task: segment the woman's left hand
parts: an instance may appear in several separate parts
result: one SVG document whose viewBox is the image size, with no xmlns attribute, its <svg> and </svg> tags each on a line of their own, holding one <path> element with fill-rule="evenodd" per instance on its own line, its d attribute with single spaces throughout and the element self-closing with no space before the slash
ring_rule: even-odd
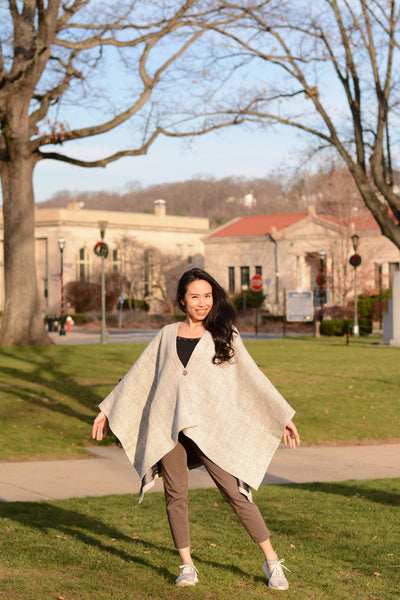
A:
<svg viewBox="0 0 400 600">
<path fill-rule="evenodd" d="M 289 445 L 290 449 L 295 449 L 297 445 L 300 446 L 300 436 L 298 432 L 296 427 L 291 420 L 287 425 L 284 431 L 283 436 L 283 440 L 285 445 Z"/>
<path fill-rule="evenodd" d="M 95 419 L 93 424 L 92 431 L 92 438 L 98 440 L 96 441 L 101 441 L 106 436 L 108 427 L 108 419 L 104 413 L 100 412 Z"/>
</svg>

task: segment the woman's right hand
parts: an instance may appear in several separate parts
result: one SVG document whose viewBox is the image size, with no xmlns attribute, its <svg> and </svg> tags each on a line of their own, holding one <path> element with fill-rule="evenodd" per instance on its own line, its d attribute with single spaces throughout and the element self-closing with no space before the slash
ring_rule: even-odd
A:
<svg viewBox="0 0 400 600">
<path fill-rule="evenodd" d="M 108 419 L 104 413 L 100 412 L 95 419 L 93 424 L 92 431 L 92 438 L 100 441 L 106 436 L 108 427 Z"/>
<path fill-rule="evenodd" d="M 291 420 L 287 425 L 284 431 L 283 436 L 284 444 L 289 446 L 291 449 L 295 449 L 296 445 L 300 447 L 300 436 L 295 425 Z"/>
</svg>

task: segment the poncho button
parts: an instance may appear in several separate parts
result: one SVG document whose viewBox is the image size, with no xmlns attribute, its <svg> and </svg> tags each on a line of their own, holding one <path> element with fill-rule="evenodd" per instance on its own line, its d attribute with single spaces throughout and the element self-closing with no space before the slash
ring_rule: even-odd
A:
<svg viewBox="0 0 400 600">
<path fill-rule="evenodd" d="M 186 376 L 187 374 L 187 370 L 185 370 L 187 369 L 183 370 L 183 375 Z"/>
</svg>

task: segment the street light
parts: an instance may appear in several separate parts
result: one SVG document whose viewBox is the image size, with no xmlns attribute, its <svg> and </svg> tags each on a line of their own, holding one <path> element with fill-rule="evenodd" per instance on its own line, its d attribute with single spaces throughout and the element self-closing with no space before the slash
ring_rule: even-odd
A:
<svg viewBox="0 0 400 600">
<path fill-rule="evenodd" d="M 64 303 L 64 293 L 63 270 L 63 253 L 65 245 L 65 239 L 61 237 L 58 240 L 58 245 L 60 252 L 60 311 L 60 326 L 59 335 L 66 335 L 65 326 Z"/>
<path fill-rule="evenodd" d="M 319 296 L 320 296 L 321 322 L 323 318 L 323 306 L 326 301 L 326 296 L 325 298 L 326 290 L 326 284 L 325 265 L 326 253 L 324 250 L 320 250 L 318 253 L 320 261 L 320 274 L 319 278 L 320 292 Z"/>
<path fill-rule="evenodd" d="M 382 261 L 383 260 L 379 259 L 377 260 L 378 274 L 379 298 L 379 326 L 380 332 L 382 329 Z"/>
<path fill-rule="evenodd" d="M 242 295 L 242 306 L 243 314 L 245 317 L 246 311 L 246 294 L 248 290 L 248 285 L 244 284 L 241 285 Z"/>
<path fill-rule="evenodd" d="M 361 263 L 361 257 L 357 254 L 357 250 L 360 236 L 355 233 L 351 237 L 353 248 L 355 254 L 350 258 L 350 263 L 354 268 L 354 313 L 353 334 L 354 338 L 359 336 L 358 313 L 357 285 L 357 268 Z"/>
<path fill-rule="evenodd" d="M 316 278 L 317 288 L 318 294 L 316 294 L 316 299 L 315 304 L 317 307 L 319 302 L 320 310 L 320 315 L 316 311 L 314 320 L 315 332 L 315 336 L 320 338 L 320 332 L 321 322 L 323 319 L 323 305 L 326 300 L 325 296 L 326 292 L 325 263 L 326 253 L 323 249 L 318 252 L 319 260 L 319 267 L 318 274 Z"/>
<path fill-rule="evenodd" d="M 269 239 L 274 245 L 274 253 L 275 275 L 275 302 L 278 306 L 279 302 L 279 281 L 278 260 L 278 256 L 277 241 L 273 236 L 271 233 L 267 235 Z"/>
<path fill-rule="evenodd" d="M 106 343 L 108 336 L 106 326 L 106 297 L 105 274 L 105 267 L 104 263 L 105 257 L 106 252 L 101 252 L 101 328 L 100 343 Z M 101 242 L 104 243 L 104 239 L 105 233 L 108 223 L 107 221 L 100 221 L 98 222 L 101 238 Z"/>
</svg>

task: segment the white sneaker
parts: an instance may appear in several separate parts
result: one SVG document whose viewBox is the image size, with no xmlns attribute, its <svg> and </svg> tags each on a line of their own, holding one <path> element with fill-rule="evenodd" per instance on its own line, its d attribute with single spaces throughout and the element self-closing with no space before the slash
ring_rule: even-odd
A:
<svg viewBox="0 0 400 600">
<path fill-rule="evenodd" d="M 269 560 L 264 562 L 263 566 L 263 570 L 265 574 L 269 580 L 268 585 L 271 588 L 279 590 L 285 590 L 289 588 L 289 584 L 283 572 L 283 568 L 289 571 L 289 569 L 283 565 L 284 559 L 277 559 L 275 560 Z"/>
<path fill-rule="evenodd" d="M 181 587 L 192 586 L 196 585 L 198 581 L 197 573 L 198 573 L 197 569 L 195 568 L 193 564 L 188 563 L 181 565 L 180 569 L 180 573 L 175 582 L 175 586 Z"/>
</svg>

